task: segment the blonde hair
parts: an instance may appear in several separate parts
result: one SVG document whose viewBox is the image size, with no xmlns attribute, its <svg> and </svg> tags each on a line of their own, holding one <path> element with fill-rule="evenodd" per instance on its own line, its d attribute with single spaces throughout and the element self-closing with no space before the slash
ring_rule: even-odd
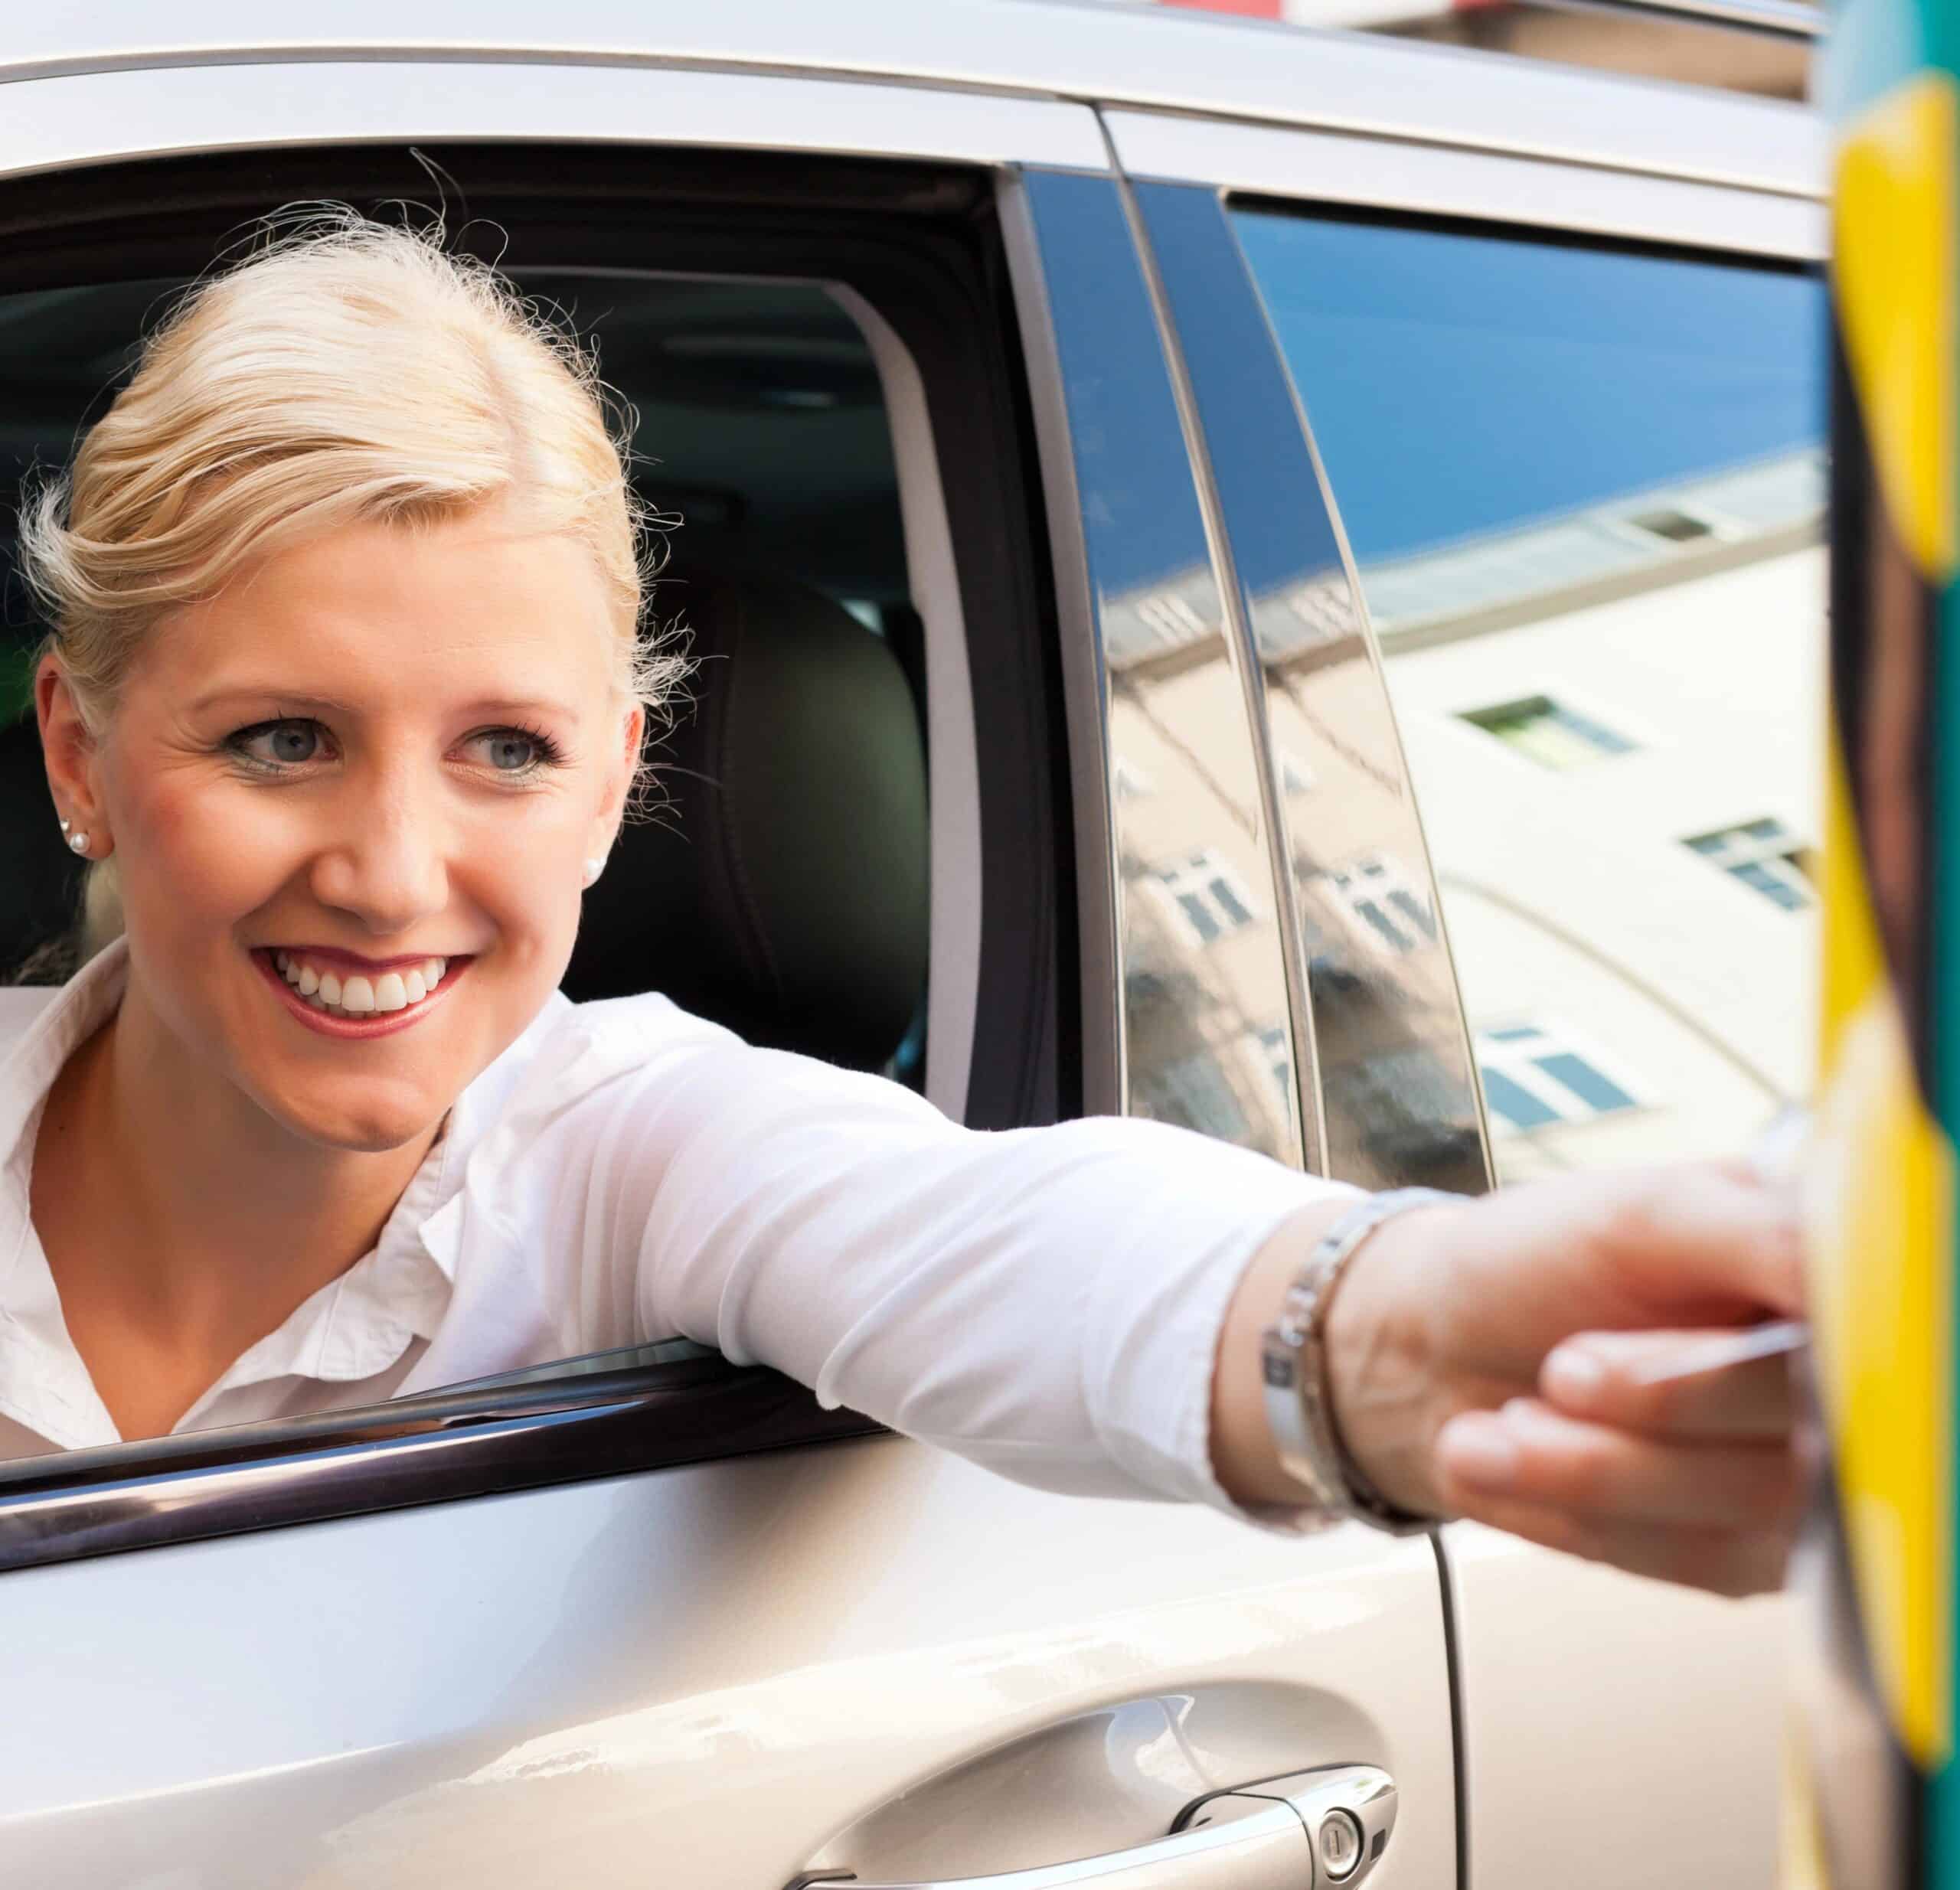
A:
<svg viewBox="0 0 1960 1890">
<path fill-rule="evenodd" d="M 246 259 L 193 286 L 145 341 L 133 376 L 80 442 L 70 470 L 28 498 L 19 522 L 22 573 L 52 628 L 45 648 L 59 657 L 85 724 L 99 732 L 143 637 L 168 610 L 214 595 L 257 560 L 354 523 L 435 521 L 496 503 L 517 508 L 526 528 L 568 534 L 591 550 L 611 602 L 622 694 L 659 713 L 688 668 L 669 638 L 643 638 L 639 618 L 651 563 L 648 517 L 628 481 L 631 411 L 609 393 L 586 349 L 488 265 L 446 250 L 439 224 L 424 232 L 383 224 L 336 205 L 272 219 Z M 85 945 L 119 929 L 109 906 L 113 886 L 99 869 L 90 874 Z"/>
</svg>

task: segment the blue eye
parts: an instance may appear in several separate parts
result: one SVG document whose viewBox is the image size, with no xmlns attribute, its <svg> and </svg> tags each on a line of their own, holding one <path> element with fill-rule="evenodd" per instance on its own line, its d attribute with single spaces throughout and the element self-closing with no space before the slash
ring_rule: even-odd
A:
<svg viewBox="0 0 1960 1890">
<path fill-rule="evenodd" d="M 528 775 L 560 764 L 564 758 L 558 746 L 541 730 L 514 726 L 503 726 L 482 731 L 470 738 L 470 744 L 492 771 L 510 776 Z"/>
<path fill-rule="evenodd" d="M 522 772 L 537 765 L 540 757 L 538 744 L 533 737 L 514 730 L 494 733 L 484 738 L 491 766 L 500 772 Z"/>
<path fill-rule="evenodd" d="M 243 756 L 263 766 L 278 768 L 301 765 L 318 758 L 324 748 L 321 725 L 309 719 L 291 719 L 256 725 L 240 731 L 230 738 L 230 745 Z"/>
</svg>

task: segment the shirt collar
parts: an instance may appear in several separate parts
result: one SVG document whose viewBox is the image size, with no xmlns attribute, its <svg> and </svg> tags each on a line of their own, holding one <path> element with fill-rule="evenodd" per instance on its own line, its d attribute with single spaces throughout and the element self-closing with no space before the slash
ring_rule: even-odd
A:
<svg viewBox="0 0 1960 1890">
<path fill-rule="evenodd" d="M 127 983 L 127 945 L 119 938 L 105 947 L 54 994 L 0 1058 L 0 1408 L 59 1445 L 109 1441 L 114 1430 L 67 1333 L 56 1288 L 30 1220 L 34 1144 L 50 1089 L 67 1061 L 113 1014 Z M 281 1326 L 243 1353 L 185 1415 L 189 1427 L 222 1392 L 283 1376 L 351 1382 L 386 1370 L 414 1341 L 432 1337 L 452 1298 L 456 1242 L 433 1236 L 432 1220 L 457 1192 L 479 1111 L 466 1090 L 390 1216 L 374 1248 L 302 1303 Z"/>
<path fill-rule="evenodd" d="M 127 943 L 120 937 L 103 948 L 53 994 L 24 1030 L 0 1056 L 0 1166 L 8 1167 L 31 1155 L 32 1140 L 49 1090 L 67 1059 L 112 1016 L 121 1000 L 127 976 Z"/>
</svg>

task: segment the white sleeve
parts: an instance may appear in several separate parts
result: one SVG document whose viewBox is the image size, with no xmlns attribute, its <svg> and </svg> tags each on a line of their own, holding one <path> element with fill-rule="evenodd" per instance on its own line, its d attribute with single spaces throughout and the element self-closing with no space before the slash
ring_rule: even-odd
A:
<svg viewBox="0 0 1960 1890">
<path fill-rule="evenodd" d="M 1209 1399 L 1217 1336 L 1243 1268 L 1281 1221 L 1308 1203 L 1351 1191 L 1195 1134 L 1145 1121 L 1096 1118 L 1011 1133 L 966 1131 L 898 1085 L 788 1054 L 752 1049 L 718 1033 L 605 1083 L 577 1111 L 599 1108 L 603 1133 L 579 1134 L 582 1226 L 591 1265 L 635 1294 L 638 1327 L 649 1337 L 678 1333 L 715 1347 L 733 1361 L 768 1364 L 811 1386 L 825 1404 L 843 1404 L 1022 1482 L 1063 1492 L 1204 1501 L 1238 1514 L 1210 1466 Z"/>
</svg>

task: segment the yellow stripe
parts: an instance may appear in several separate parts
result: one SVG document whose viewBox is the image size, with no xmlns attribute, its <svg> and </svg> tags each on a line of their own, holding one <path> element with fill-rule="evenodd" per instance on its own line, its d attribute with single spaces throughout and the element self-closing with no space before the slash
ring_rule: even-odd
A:
<svg viewBox="0 0 1960 1890">
<path fill-rule="evenodd" d="M 1823 1086 L 1805 1201 L 1810 1239 L 1810 1292 L 1819 1385 L 1831 1425 L 1848 1546 L 1875 1676 L 1886 1710 L 1906 1750 L 1929 1770 L 1952 1749 L 1949 1615 L 1952 1537 L 1951 1301 L 1955 1164 L 1952 1147 L 1921 1101 L 1898 1010 L 1884 968 L 1840 756 L 1832 744 L 1823 873 L 1825 950 Z"/>
<path fill-rule="evenodd" d="M 1835 165 L 1833 277 L 1838 320 L 1886 504 L 1906 550 L 1929 578 L 1942 583 L 1954 569 L 1955 545 L 1954 331 L 1954 161 L 1959 114 L 1954 77 L 1945 72 L 1923 72 L 1885 96 L 1848 125 L 1839 145 Z"/>
</svg>

